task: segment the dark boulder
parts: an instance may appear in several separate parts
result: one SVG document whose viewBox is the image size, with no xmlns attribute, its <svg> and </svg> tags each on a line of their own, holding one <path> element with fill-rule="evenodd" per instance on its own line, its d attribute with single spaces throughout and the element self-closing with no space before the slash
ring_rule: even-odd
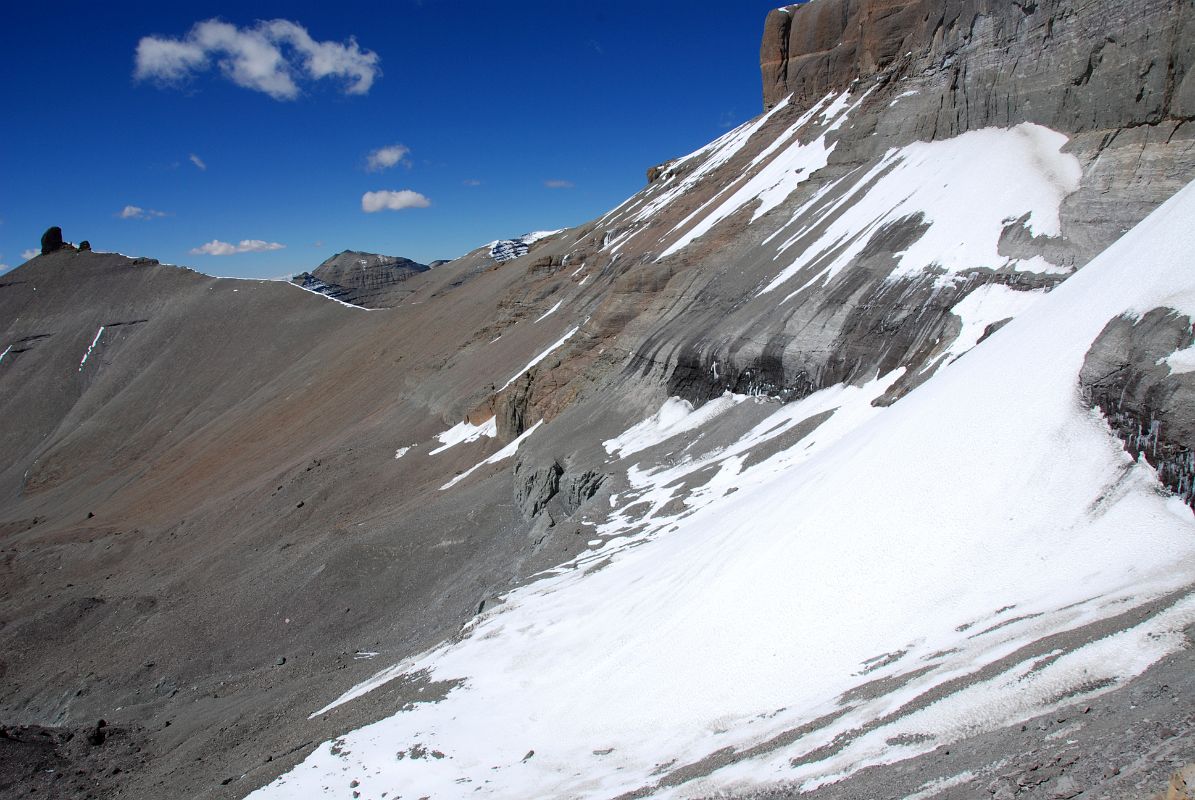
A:
<svg viewBox="0 0 1195 800">
<path fill-rule="evenodd" d="M 89 240 L 82 240 L 78 246 L 78 249 L 80 252 L 85 251 L 91 251 L 91 246 Z"/>
</svg>

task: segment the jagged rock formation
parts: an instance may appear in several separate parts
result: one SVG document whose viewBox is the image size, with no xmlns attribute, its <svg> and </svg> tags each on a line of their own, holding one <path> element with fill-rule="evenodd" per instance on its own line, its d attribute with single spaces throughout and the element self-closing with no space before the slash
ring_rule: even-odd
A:
<svg viewBox="0 0 1195 800">
<path fill-rule="evenodd" d="M 1109 793 L 1163 788 L 1170 758 L 1195 732 L 1188 706 L 1191 649 L 1182 649 L 1186 556 L 1166 487 L 1190 498 L 1190 308 L 1164 297 L 1130 314 L 1095 290 L 1058 306 L 1092 259 L 1195 176 L 1195 128 L 1190 121 L 1191 3 L 1075 0 L 1013 4 L 815 1 L 769 15 L 761 54 L 767 112 L 693 154 L 660 163 L 641 192 L 595 221 L 548 237 L 497 242 L 428 271 L 347 256 L 308 275 L 359 305 L 402 306 L 368 314 L 280 283 L 224 280 L 104 253 L 55 251 L 6 275 L 0 293 L 0 601 L 0 724 L 77 728 L 102 718 L 136 734 L 147 759 L 124 770 L 113 796 L 244 797 L 310 756 L 314 761 L 269 790 L 283 797 L 306 773 L 349 797 L 383 768 L 403 771 L 404 795 L 444 775 L 438 796 L 487 787 L 516 796 L 642 796 L 695 783 L 748 796 L 758 783 L 854 770 L 878 753 L 911 760 L 817 789 L 824 797 L 976 794 L 1073 792 L 1072 782 L 1103 780 Z M 541 718 L 597 697 L 604 701 L 559 723 L 596 720 L 631 696 L 637 715 L 674 693 L 684 701 L 639 726 L 611 727 L 562 762 L 567 737 L 515 712 L 553 699 L 544 675 L 588 683 Z M 1057 337 L 1084 342 L 1077 357 L 1028 368 L 1032 347 L 999 376 L 968 366 L 1026 336 L 1018 321 L 1054 307 Z M 994 586 L 959 587 L 884 629 L 858 653 L 846 634 L 982 560 L 987 581 L 1005 548 L 1023 555 Z M 369 750 L 333 740 L 402 708 L 427 720 L 418 737 L 386 742 L 387 762 L 346 775 Z M 495 735 L 459 740 L 438 712 L 495 687 L 534 688 L 481 705 Z M 1058 380 L 1073 360 L 1074 377 L 1041 406 L 1084 415 L 1043 429 L 1038 406 L 1020 412 L 1016 381 Z M 836 632 L 807 622 L 825 584 L 862 609 Z M 378 671 L 411 658 L 427 666 L 324 713 L 311 715 Z M 1008 703 L 970 718 L 931 715 L 988 687 Z M 1095 677 L 1065 670 L 1103 642 L 1124 642 Z M 626 730 L 668 730 L 686 744 L 657 758 Z M 1142 281 L 1125 279 L 1125 253 L 1098 269 L 1134 292 L 1165 259 L 1137 265 Z M 932 481 L 919 473 L 946 439 L 967 451 Z M 941 493 L 971 474 L 979 522 Z M 838 673 L 798 689 L 786 683 L 842 652 Z M 773 688 L 757 705 L 700 710 L 763 685 Z M 780 671 L 744 687 L 717 682 L 772 664 Z M 549 626 L 533 614 L 537 602 L 577 612 Z M 818 480 L 857 483 L 828 508 Z M 1128 651 L 1157 664 L 1141 678 L 1114 655 Z M 805 475 L 810 482 L 758 501 L 763 486 Z M 886 599 L 871 596 L 893 562 L 904 569 Z M 437 656 L 508 645 L 445 669 Z M 932 571 L 973 537 L 983 553 Z M 775 653 L 807 639 L 827 643 L 786 660 Z M 1091 560 L 1118 541 L 1142 545 L 1103 562 Z M 1147 577 L 1112 588 L 1121 561 Z M 1087 746 L 1108 763 L 1075 765 L 1073 749 Z M 738 615 L 712 633 L 699 623 L 728 609 Z M 609 639 L 587 627 L 610 616 L 618 624 Z M 869 551 L 853 546 L 872 527 L 884 534 Z M 984 383 L 959 406 L 940 400 Z M 486 775 L 469 785 L 469 752 Z M 1047 505 L 1057 515 L 1014 527 Z M 1090 530 L 1071 551 L 1049 547 Z M 510 663 L 540 667 L 505 680 Z M 975 611 L 928 628 L 925 618 Z M 1107 317 L 1083 317 L 1098 299 Z"/>
<path fill-rule="evenodd" d="M 432 268 L 402 257 L 389 256 L 346 250 L 329 258 L 312 272 L 295 276 L 293 281 L 300 286 L 350 304 L 370 308 L 386 308 L 399 304 L 411 291 L 403 284 L 411 277 Z"/>
<path fill-rule="evenodd" d="M 52 226 L 45 231 L 41 238 L 41 254 L 45 255 L 54 252 L 67 246 L 63 240 L 61 227 L 56 226 Z"/>
</svg>

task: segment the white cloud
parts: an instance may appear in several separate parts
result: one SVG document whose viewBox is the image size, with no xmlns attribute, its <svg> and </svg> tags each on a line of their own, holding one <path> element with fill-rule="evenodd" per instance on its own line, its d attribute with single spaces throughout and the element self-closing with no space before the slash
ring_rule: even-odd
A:
<svg viewBox="0 0 1195 800">
<path fill-rule="evenodd" d="M 409 164 L 406 159 L 410 152 L 409 148 L 400 143 L 372 150 L 367 157 L 367 170 L 372 172 L 379 171 L 392 167 L 401 162 Z"/>
<path fill-rule="evenodd" d="M 369 213 L 385 210 L 400 210 L 408 208 L 424 208 L 430 206 L 430 200 L 422 194 L 409 190 L 392 191 L 382 190 L 373 192 L 366 192 L 362 197 L 361 202 L 362 210 Z"/>
<path fill-rule="evenodd" d="M 545 180 L 544 184 L 547 188 L 554 189 L 569 189 L 574 188 L 575 184 L 571 181 L 559 179 L 554 179 L 550 180 Z"/>
<path fill-rule="evenodd" d="M 315 80 L 332 77 L 345 79 L 344 93 L 365 95 L 380 74 L 378 54 L 362 49 L 351 36 L 346 43 L 314 41 L 303 26 L 288 20 L 279 19 L 258 22 L 255 26 L 243 28 L 215 19 L 194 24 L 189 34 L 180 39 L 149 36 L 141 38 L 136 49 L 134 77 L 138 80 L 153 80 L 163 83 L 176 83 L 210 67 L 213 61 L 227 78 L 241 87 L 265 93 L 277 100 L 293 99 L 301 93 L 295 79 L 302 76 Z"/>
<path fill-rule="evenodd" d="M 197 155 L 193 153 L 189 154 L 189 159 L 196 167 L 202 171 L 206 171 L 207 167 L 206 163 Z"/>
<path fill-rule="evenodd" d="M 0 263 L 0 273 L 7 271 L 9 269 L 9 265 L 2 263 Z"/>
<path fill-rule="evenodd" d="M 131 205 L 127 205 L 116 215 L 122 219 L 138 219 L 145 220 L 167 216 L 166 212 L 150 209 L 145 209 Z"/>
<path fill-rule="evenodd" d="M 33 249 L 27 249 L 22 252 L 21 257 L 26 261 L 27 261 L 39 255 L 40 251 Z"/>
<path fill-rule="evenodd" d="M 472 187 L 476 187 L 482 185 L 482 181 L 477 179 L 467 179 L 462 182 L 464 186 Z"/>
<path fill-rule="evenodd" d="M 201 255 L 224 256 L 242 253 L 275 251 L 286 248 L 284 244 L 267 242 L 262 240 L 241 240 L 238 244 L 234 244 L 217 240 L 213 240 L 210 242 L 190 250 L 191 254 Z"/>
</svg>

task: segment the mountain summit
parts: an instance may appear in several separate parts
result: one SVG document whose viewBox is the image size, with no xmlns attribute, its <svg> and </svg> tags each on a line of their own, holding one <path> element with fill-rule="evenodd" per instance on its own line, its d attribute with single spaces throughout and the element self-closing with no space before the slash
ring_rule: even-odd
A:
<svg viewBox="0 0 1195 800">
<path fill-rule="evenodd" d="M 293 283 L 352 305 L 374 308 L 390 307 L 397 304 L 409 293 L 402 283 L 412 276 L 427 271 L 430 267 L 405 258 L 346 250 L 327 259 L 313 271 L 295 276 Z"/>
</svg>

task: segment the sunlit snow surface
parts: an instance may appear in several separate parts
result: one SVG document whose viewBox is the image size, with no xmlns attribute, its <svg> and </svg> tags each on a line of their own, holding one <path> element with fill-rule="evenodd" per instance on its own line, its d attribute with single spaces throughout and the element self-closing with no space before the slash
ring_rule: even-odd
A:
<svg viewBox="0 0 1195 800">
<path fill-rule="evenodd" d="M 505 604 L 477 619 L 463 638 L 401 663 L 353 692 L 353 697 L 397 675 L 426 670 L 431 679 L 462 681 L 442 701 L 414 707 L 321 746 L 303 763 L 251 797 L 476 797 L 608 797 L 650 786 L 658 797 L 704 796 L 772 781 L 792 781 L 808 787 L 1036 714 L 1066 696 L 1106 690 L 1183 645 L 1182 628 L 1195 621 L 1195 604 L 1189 596 L 1130 628 L 1071 650 L 1017 655 L 1018 648 L 1053 633 L 1105 619 L 1186 585 L 1195 571 L 1195 527 L 1188 507 L 1161 492 L 1150 467 L 1132 462 L 1099 415 L 1081 404 L 1076 381 L 1085 354 L 1108 320 L 1130 308 L 1150 309 L 1163 300 L 1195 306 L 1188 254 L 1195 250 L 1195 188 L 1189 186 L 1097 259 L 994 335 L 889 409 L 868 402 L 895 378 L 887 375 L 862 388 L 837 388 L 776 410 L 789 419 L 817 408 L 840 410 L 803 439 L 752 468 L 728 451 L 718 481 L 734 493 L 713 492 L 705 504 L 599 560 L 584 560 L 507 595 Z M 741 753 L 753 747 L 752 756 L 678 786 L 655 786 L 662 775 L 719 751 Z M 667 485 L 649 466 L 630 467 L 636 489 L 620 500 L 620 509 Z M 927 691 L 1012 656 L 984 680 L 960 681 L 934 702 L 913 702 Z M 397 758 L 417 745 L 444 758 Z M 839 746 L 807 757 L 843 733 Z M 900 679 L 847 695 L 874 680 Z M 763 424 L 744 438 L 767 438 Z M 816 720 L 807 733 L 782 736 Z M 673 407 L 672 423 L 690 413 Z"/>
<path fill-rule="evenodd" d="M 436 435 L 436 439 L 440 442 L 440 446 L 430 451 L 429 455 L 435 455 L 445 451 L 458 444 L 476 441 L 483 436 L 493 438 L 497 435 L 496 419 L 492 417 L 478 426 L 467 421 L 462 421 L 448 430 Z"/>
<path fill-rule="evenodd" d="M 803 272 L 806 279 L 789 293 L 790 298 L 805 287 L 834 277 L 859 256 L 875 234 L 891 224 L 919 224 L 927 227 L 898 257 L 893 276 L 914 275 L 934 267 L 947 275 L 982 268 L 995 270 L 1005 267 L 1034 272 L 1067 272 L 1039 257 L 1022 261 L 999 255 L 999 242 L 1005 227 L 1022 219 L 1032 235 L 1056 236 L 1060 233 L 1059 208 L 1064 198 L 1077 189 L 1083 172 L 1075 156 L 1061 152 L 1068 139 L 1065 135 L 1028 122 L 1009 129 L 987 128 L 936 142 L 919 142 L 891 150 L 868 172 L 843 178 L 850 184 L 837 198 L 828 199 L 840 183 L 831 184 L 793 212 L 792 221 L 806 220 L 796 231 L 783 228 L 769 239 L 778 240 L 780 262 L 797 254 L 762 291 L 767 292 L 781 287 Z"/>
<path fill-rule="evenodd" d="M 458 475 L 439 488 L 443 490 L 447 490 L 468 477 L 475 471 L 483 466 L 500 462 L 514 455 L 525 440 L 531 436 L 542 424 L 542 420 L 536 423 L 507 445 L 489 457 Z"/>
</svg>

